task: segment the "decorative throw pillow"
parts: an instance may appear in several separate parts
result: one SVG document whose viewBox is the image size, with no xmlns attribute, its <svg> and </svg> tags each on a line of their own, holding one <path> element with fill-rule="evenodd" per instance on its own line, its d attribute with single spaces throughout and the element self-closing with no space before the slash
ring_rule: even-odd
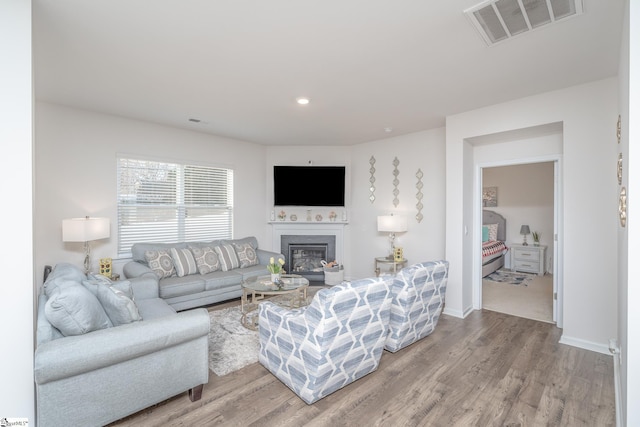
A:
<svg viewBox="0 0 640 427">
<path fill-rule="evenodd" d="M 240 264 L 233 245 L 229 244 L 223 244 L 214 248 L 220 262 L 222 271 L 229 271 L 236 268 L 239 268 Z"/>
<path fill-rule="evenodd" d="M 176 273 L 173 261 L 167 250 L 150 250 L 145 252 L 145 258 L 150 268 L 156 275 L 160 279 L 174 275 Z"/>
<path fill-rule="evenodd" d="M 190 249 L 194 257 L 197 266 L 198 272 L 202 275 L 219 270 L 221 267 L 219 259 L 216 253 L 212 247 L 206 246 L 202 247 L 190 246 Z"/>
<path fill-rule="evenodd" d="M 240 263 L 240 268 L 244 268 L 258 264 L 258 260 L 256 252 L 250 244 L 248 243 L 239 244 L 233 243 L 234 247 Z"/>
<path fill-rule="evenodd" d="M 185 248 L 171 248 L 171 257 L 177 273 L 177 277 L 182 277 L 187 275 L 194 274 L 198 272 L 196 262 L 192 253 L 189 249 Z"/>
<path fill-rule="evenodd" d="M 482 229 L 482 242 L 486 242 L 489 241 L 489 231 L 488 226 L 483 226 Z"/>
<path fill-rule="evenodd" d="M 97 297 L 106 313 L 114 326 L 126 324 L 141 320 L 139 312 L 134 300 L 126 295 L 126 293 L 118 289 L 114 286 L 110 286 L 100 283 L 97 287 Z"/>
<path fill-rule="evenodd" d="M 113 325 L 99 301 L 91 292 L 78 283 L 77 285 L 68 287 L 54 291 L 47 301 L 45 308 L 45 315 L 48 321 L 65 336 L 70 336 L 79 335 L 113 326 Z"/>
<path fill-rule="evenodd" d="M 489 224 L 485 226 L 487 226 L 489 231 L 489 241 L 497 241 L 497 238 L 498 224 Z"/>
</svg>

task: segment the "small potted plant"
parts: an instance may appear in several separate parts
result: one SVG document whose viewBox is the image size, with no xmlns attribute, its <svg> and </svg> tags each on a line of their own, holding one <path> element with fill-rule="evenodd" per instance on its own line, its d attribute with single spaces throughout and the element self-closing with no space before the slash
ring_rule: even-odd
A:
<svg viewBox="0 0 640 427">
<path fill-rule="evenodd" d="M 532 234 L 533 239 L 534 243 L 534 246 L 539 246 L 540 242 L 540 233 L 536 231 L 533 231 Z"/>
<path fill-rule="evenodd" d="M 337 215 L 335 211 L 331 211 L 329 214 L 329 217 L 330 221 L 335 221 L 337 217 Z"/>
<path fill-rule="evenodd" d="M 278 258 L 277 263 L 274 258 L 275 257 L 271 257 L 267 266 L 268 271 L 270 272 L 271 278 L 271 282 L 277 285 L 280 283 L 280 277 L 282 270 L 282 268 L 285 263 L 284 259 Z"/>
<path fill-rule="evenodd" d="M 279 217 L 280 221 L 284 221 L 286 217 L 286 212 L 283 210 L 281 210 L 278 214 L 278 219 Z"/>
</svg>

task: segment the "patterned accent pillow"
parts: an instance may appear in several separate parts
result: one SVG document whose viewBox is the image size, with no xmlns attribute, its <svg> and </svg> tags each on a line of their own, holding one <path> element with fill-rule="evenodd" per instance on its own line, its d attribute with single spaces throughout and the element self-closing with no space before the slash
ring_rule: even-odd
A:
<svg viewBox="0 0 640 427">
<path fill-rule="evenodd" d="M 173 263 L 175 267 L 176 271 L 178 277 L 182 277 L 187 275 L 196 274 L 198 271 L 196 263 L 194 257 L 192 253 L 189 249 L 183 248 L 171 248 L 170 250 Z"/>
<path fill-rule="evenodd" d="M 169 277 L 176 274 L 175 268 L 172 259 L 167 250 L 152 250 L 148 251 L 145 251 L 145 258 L 150 268 L 156 275 L 160 279 L 164 278 Z"/>
<path fill-rule="evenodd" d="M 221 266 L 222 271 L 229 271 L 236 268 L 239 268 L 240 264 L 233 245 L 229 244 L 223 244 L 215 247 L 215 251 L 218 256 Z"/>
<path fill-rule="evenodd" d="M 221 267 L 220 262 L 218 256 L 212 247 L 208 246 L 201 247 L 191 246 L 190 245 L 190 249 L 194 257 L 198 271 L 202 275 L 219 270 Z"/>
<path fill-rule="evenodd" d="M 497 241 L 497 238 L 498 224 L 489 224 L 485 226 L 487 226 L 489 231 L 489 241 Z"/>
<path fill-rule="evenodd" d="M 240 263 L 240 268 L 244 268 L 258 264 L 258 260 L 256 252 L 250 244 L 248 243 L 239 244 L 233 243 L 234 247 Z"/>
</svg>

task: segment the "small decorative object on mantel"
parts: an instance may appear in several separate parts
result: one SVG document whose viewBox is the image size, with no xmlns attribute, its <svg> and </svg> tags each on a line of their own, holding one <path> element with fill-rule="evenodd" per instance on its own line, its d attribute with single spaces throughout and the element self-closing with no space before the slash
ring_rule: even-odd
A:
<svg viewBox="0 0 640 427">
<path fill-rule="evenodd" d="M 307 209 L 307 212 L 306 221 L 311 222 L 312 220 L 312 218 L 311 209 Z"/>
<path fill-rule="evenodd" d="M 283 210 L 281 210 L 278 215 L 278 218 L 281 220 L 279 221 L 284 221 L 286 218 L 286 212 Z"/>
<path fill-rule="evenodd" d="M 394 175 L 393 184 L 394 188 L 393 193 L 394 197 L 393 202 L 394 206 L 397 207 L 399 203 L 398 194 L 399 196 L 399 191 L 398 187 L 399 183 L 398 177 L 399 173 L 398 167 L 399 165 L 399 161 L 397 157 L 395 157 L 392 163 L 394 167 L 393 174 Z"/>
<path fill-rule="evenodd" d="M 290 220 L 293 221 L 297 221 L 297 215 L 295 214 L 291 214 L 290 216 Z"/>
<path fill-rule="evenodd" d="M 422 189 L 423 185 L 422 181 L 423 173 L 420 168 L 419 168 L 416 174 L 417 181 L 416 186 L 417 190 L 416 196 L 417 202 L 416 206 L 417 212 L 416 216 L 415 216 L 418 223 L 422 221 L 423 217 L 422 210 L 424 206 L 421 201 L 423 197 Z"/>
<path fill-rule="evenodd" d="M 337 216 L 336 212 L 335 211 L 331 211 L 329 214 L 329 218 L 332 222 L 336 220 Z"/>
<path fill-rule="evenodd" d="M 316 221 L 318 221 L 318 222 L 322 221 L 323 218 L 321 214 L 317 214 L 315 217 Z"/>
</svg>

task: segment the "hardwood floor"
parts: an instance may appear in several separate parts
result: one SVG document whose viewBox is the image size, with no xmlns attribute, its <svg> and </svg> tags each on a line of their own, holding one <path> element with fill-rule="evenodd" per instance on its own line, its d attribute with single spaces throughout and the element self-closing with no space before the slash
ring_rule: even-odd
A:
<svg viewBox="0 0 640 427">
<path fill-rule="evenodd" d="M 428 337 L 394 354 L 384 351 L 378 370 L 311 405 L 306 404 L 258 363 L 222 377 L 212 374 L 200 400 L 192 403 L 184 393 L 113 424 L 122 426 L 334 426 L 615 426 L 613 361 L 611 356 L 558 344 L 561 330 L 550 324 L 484 310 L 473 312 L 465 320 L 442 315 L 435 331 Z"/>
</svg>

